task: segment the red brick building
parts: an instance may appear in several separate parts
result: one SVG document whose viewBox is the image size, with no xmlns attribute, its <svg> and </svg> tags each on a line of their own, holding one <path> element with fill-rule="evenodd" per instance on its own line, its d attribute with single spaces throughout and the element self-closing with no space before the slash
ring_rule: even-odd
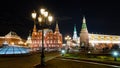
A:
<svg viewBox="0 0 120 68">
<path fill-rule="evenodd" d="M 56 26 L 55 31 L 54 33 L 52 29 L 44 29 L 44 47 L 47 48 L 61 48 L 62 46 L 62 35 L 59 31 L 59 28 L 57 23 Z M 34 26 L 32 34 L 32 39 L 31 37 L 32 41 L 32 45 L 31 43 L 30 47 L 35 50 L 39 50 L 40 47 L 42 47 L 42 30 L 38 30 L 38 32 L 35 24 L 34 25 Z"/>
</svg>

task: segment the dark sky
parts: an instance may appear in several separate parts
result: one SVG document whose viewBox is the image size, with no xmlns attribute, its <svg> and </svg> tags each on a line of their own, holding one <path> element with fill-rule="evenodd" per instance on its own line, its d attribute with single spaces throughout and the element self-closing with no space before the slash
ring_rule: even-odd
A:
<svg viewBox="0 0 120 68">
<path fill-rule="evenodd" d="M 94 33 L 107 34 L 120 35 L 120 3 L 115 1 L 105 1 L 99 0 L 101 1 L 95 0 L 97 1 L 87 0 L 89 1 L 85 0 L 7 0 L 9 1 L 5 0 L 1 2 L 0 3 L 0 36 L 2 36 L 6 34 L 10 31 L 14 31 L 20 36 L 23 38 L 27 38 L 28 35 L 30 31 L 32 31 L 33 26 L 33 22 L 31 16 L 31 12 L 34 10 L 38 11 L 42 5 L 43 6 L 45 7 L 54 15 L 55 19 L 54 22 L 51 26 L 51 28 L 54 28 L 55 26 L 55 21 L 58 21 L 59 25 L 60 31 L 63 35 L 64 36 L 66 36 L 68 34 L 72 36 L 73 30 L 74 25 L 76 24 L 77 28 L 78 35 L 79 35 L 81 27 L 82 21 L 82 17 L 84 16 L 86 17 L 88 30 L 91 34 L 92 32 Z"/>
</svg>

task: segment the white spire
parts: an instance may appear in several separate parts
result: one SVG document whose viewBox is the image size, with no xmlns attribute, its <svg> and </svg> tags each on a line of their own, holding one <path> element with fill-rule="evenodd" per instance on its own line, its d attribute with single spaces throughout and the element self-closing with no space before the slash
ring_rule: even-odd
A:
<svg viewBox="0 0 120 68">
<path fill-rule="evenodd" d="M 84 15 L 83 19 L 83 23 L 86 23 L 86 20 Z"/>
<path fill-rule="evenodd" d="M 77 34 L 76 25 L 74 25 L 74 29 L 73 36 L 73 40 L 76 40 L 77 42 L 77 37 L 78 39 Z"/>
<path fill-rule="evenodd" d="M 59 29 L 58 24 L 57 22 L 56 25 L 56 29 Z"/>
</svg>

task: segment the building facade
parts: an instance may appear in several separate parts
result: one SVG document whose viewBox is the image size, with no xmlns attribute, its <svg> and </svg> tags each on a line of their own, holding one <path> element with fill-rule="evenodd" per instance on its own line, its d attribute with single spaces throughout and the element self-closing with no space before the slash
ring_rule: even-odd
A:
<svg viewBox="0 0 120 68">
<path fill-rule="evenodd" d="M 115 35 L 111 35 L 97 34 L 89 33 L 87 29 L 86 20 L 84 16 L 82 26 L 80 33 L 80 47 L 87 47 L 91 48 L 91 47 L 95 49 L 96 50 L 100 50 L 98 51 L 105 49 L 103 48 L 111 49 L 116 43 L 119 47 L 120 49 L 120 36 Z"/>
<path fill-rule="evenodd" d="M 4 44 L 6 42 L 11 45 L 24 45 L 24 43 L 23 39 L 14 32 L 12 31 L 10 31 L 7 35 L 3 36 L 0 37 L 0 45 Z"/>
<path fill-rule="evenodd" d="M 29 48 L 32 43 L 31 37 L 31 33 L 29 33 L 29 35 L 25 43 L 26 47 L 27 45 Z"/>
<path fill-rule="evenodd" d="M 73 37 L 71 40 L 70 44 L 71 43 L 70 47 L 71 46 L 73 46 L 73 47 L 77 45 L 77 43 L 79 47 L 84 49 L 89 50 L 90 47 L 90 49 L 93 48 L 97 53 L 97 50 L 100 51 L 104 50 L 105 48 L 109 50 L 109 49 L 113 49 L 111 48 L 115 46 L 113 45 L 118 45 L 119 49 L 120 47 L 120 36 L 116 35 L 111 35 L 99 34 L 89 33 L 87 27 L 86 21 L 85 17 L 83 17 L 81 31 L 80 29 L 80 34 L 79 35 L 81 36 L 77 36 L 77 33 L 76 26 L 74 26 Z M 77 39 L 78 37 L 79 39 L 80 40 Z"/>
<path fill-rule="evenodd" d="M 59 28 L 57 23 L 56 25 L 55 32 L 52 31 L 52 29 L 43 29 L 44 31 L 44 47 L 47 49 L 57 48 L 61 48 L 62 46 L 62 35 L 59 31 Z M 34 26 L 31 39 L 32 41 L 31 45 L 29 46 L 34 50 L 39 50 L 42 46 L 42 30 L 38 30 L 38 32 L 35 24 L 34 25 Z"/>
<path fill-rule="evenodd" d="M 120 36 L 115 35 L 111 35 L 97 34 L 90 34 L 89 32 L 89 44 L 90 46 L 95 48 L 96 49 L 102 49 L 107 47 L 107 48 L 111 49 L 114 44 L 117 44 L 119 47 L 120 49 Z"/>
</svg>

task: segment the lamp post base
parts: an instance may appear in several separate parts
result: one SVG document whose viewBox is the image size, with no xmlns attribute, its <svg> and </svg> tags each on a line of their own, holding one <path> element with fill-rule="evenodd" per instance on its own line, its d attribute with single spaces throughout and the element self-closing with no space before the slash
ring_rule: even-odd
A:
<svg viewBox="0 0 120 68">
<path fill-rule="evenodd" d="M 114 57 L 114 61 L 117 61 L 117 59 L 118 58 Z"/>
</svg>

